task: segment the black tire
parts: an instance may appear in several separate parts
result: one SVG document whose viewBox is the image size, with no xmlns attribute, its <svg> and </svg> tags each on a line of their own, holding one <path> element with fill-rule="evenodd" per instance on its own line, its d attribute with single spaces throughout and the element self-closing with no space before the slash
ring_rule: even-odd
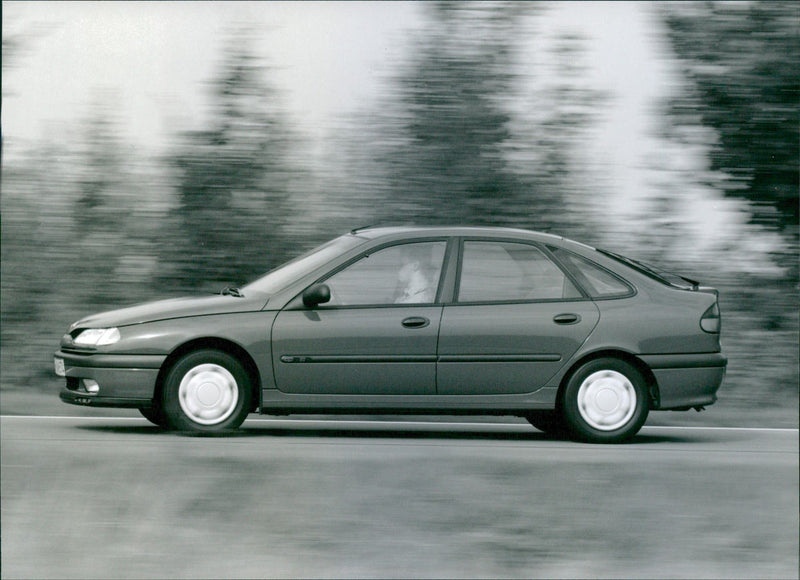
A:
<svg viewBox="0 0 800 580">
<path fill-rule="evenodd" d="M 168 372 L 165 380 L 163 392 L 163 407 L 169 426 L 175 430 L 210 433 L 238 428 L 249 413 L 252 393 L 250 379 L 246 371 L 236 358 L 224 352 L 213 350 L 198 350 L 183 356 Z"/>
<path fill-rule="evenodd" d="M 559 410 L 551 410 L 547 411 L 533 411 L 527 414 L 525 418 L 530 422 L 533 427 L 545 433 L 556 436 L 563 436 L 568 433 L 563 416 Z"/>
<path fill-rule="evenodd" d="M 168 422 L 165 414 L 160 404 L 155 404 L 151 407 L 139 408 L 139 412 L 149 421 L 155 425 L 164 428 L 168 427 Z"/>
<path fill-rule="evenodd" d="M 578 369 L 570 378 L 563 393 L 562 406 L 566 425 L 574 437 L 583 441 L 603 443 L 614 443 L 628 440 L 638 432 L 646 420 L 649 410 L 648 393 L 646 383 L 639 371 L 631 365 L 619 359 L 611 358 L 603 358 L 590 361 Z"/>
</svg>

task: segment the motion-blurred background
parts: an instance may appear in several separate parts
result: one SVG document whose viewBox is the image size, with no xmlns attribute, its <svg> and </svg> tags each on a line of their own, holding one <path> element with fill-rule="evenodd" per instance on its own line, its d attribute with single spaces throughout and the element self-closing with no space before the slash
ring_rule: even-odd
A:
<svg viewBox="0 0 800 580">
<path fill-rule="evenodd" d="M 2 57 L 2 311 L 1 380 L 3 412 L 23 412 L 8 394 L 40 393 L 55 401 L 60 382 L 52 373 L 52 354 L 68 324 L 87 313 L 189 292 L 209 292 L 249 280 L 314 245 L 354 227 L 388 223 L 503 225 L 550 231 L 672 269 L 722 290 L 724 348 L 730 371 L 711 416 L 716 423 L 798 426 L 798 107 L 800 4 L 785 2 L 573 3 L 500 2 L 482 3 L 385 3 L 3 2 Z"/>
</svg>

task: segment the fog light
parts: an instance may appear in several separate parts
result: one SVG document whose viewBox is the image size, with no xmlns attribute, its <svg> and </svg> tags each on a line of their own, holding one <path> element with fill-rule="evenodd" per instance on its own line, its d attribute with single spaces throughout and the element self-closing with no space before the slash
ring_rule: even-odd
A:
<svg viewBox="0 0 800 580">
<path fill-rule="evenodd" d="M 89 379 L 83 379 L 82 382 L 85 389 L 87 393 L 93 394 L 97 394 L 100 388 L 98 383 L 96 381 Z"/>
</svg>

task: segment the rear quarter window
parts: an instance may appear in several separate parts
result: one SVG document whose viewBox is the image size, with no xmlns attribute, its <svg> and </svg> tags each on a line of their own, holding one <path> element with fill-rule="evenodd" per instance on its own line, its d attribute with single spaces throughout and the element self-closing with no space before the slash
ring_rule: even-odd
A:
<svg viewBox="0 0 800 580">
<path fill-rule="evenodd" d="M 599 299 L 618 298 L 633 295 L 635 291 L 632 286 L 615 274 L 587 259 L 564 249 L 548 246 L 548 248 L 565 267 L 571 272 L 578 282 L 593 299 Z"/>
</svg>

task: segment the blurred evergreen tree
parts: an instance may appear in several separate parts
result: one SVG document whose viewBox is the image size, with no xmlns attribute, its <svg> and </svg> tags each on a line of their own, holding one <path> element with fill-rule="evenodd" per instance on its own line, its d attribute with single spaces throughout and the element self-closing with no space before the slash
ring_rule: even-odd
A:
<svg viewBox="0 0 800 580">
<path fill-rule="evenodd" d="M 161 253 L 162 266 L 165 270 L 162 282 L 172 288 L 186 290 L 204 283 L 210 288 L 220 289 L 223 284 L 241 283 L 258 276 L 285 259 L 286 245 L 283 230 L 291 211 L 288 201 L 292 177 L 295 173 L 290 161 L 291 135 L 275 89 L 267 82 L 267 69 L 251 51 L 246 34 L 230 40 L 219 73 L 210 83 L 212 106 L 207 128 L 183 133 L 177 148 L 166 160 L 176 172 L 176 204 L 169 217 L 175 231 L 166 232 Z"/>
<path fill-rule="evenodd" d="M 132 181 L 122 149 L 119 127 L 108 104 L 112 100 L 106 96 L 101 104 L 95 105 L 90 116 L 85 122 L 84 135 L 79 143 L 76 158 L 74 193 L 72 212 L 73 234 L 68 243 L 73 251 L 74 265 L 80 272 L 80 281 L 70 285 L 72 289 L 81 292 L 83 301 L 95 308 L 119 304 L 126 297 L 118 295 L 119 288 L 116 284 L 115 270 L 119 259 L 127 250 L 128 239 L 125 230 L 128 217 L 133 208 L 132 196 L 126 195 L 125 186 Z M 80 260 L 86 261 L 79 266 Z"/>
<path fill-rule="evenodd" d="M 527 5 L 512 3 L 483 4 L 439 2 L 428 5 L 431 21 L 426 34 L 419 39 L 410 62 L 404 65 L 392 85 L 392 118 L 387 119 L 383 138 L 388 145 L 379 153 L 378 163 L 384 170 L 388 195 L 378 217 L 380 221 L 427 224 L 432 223 L 511 225 L 532 226 L 538 220 L 533 214 L 531 194 L 518 175 L 509 168 L 504 149 L 510 138 L 510 116 L 504 104 L 512 89 L 511 57 L 515 22 Z"/>
<path fill-rule="evenodd" d="M 604 230 L 597 216 L 602 215 L 604 184 L 585 156 L 586 142 L 592 139 L 597 119 L 611 96 L 593 85 L 587 62 L 587 39 L 578 32 L 566 30 L 554 36 L 551 47 L 544 52 L 542 78 L 533 83 L 529 78 L 520 84 L 524 89 L 520 101 L 523 110 L 517 112 L 513 138 L 510 143 L 508 158 L 527 189 L 536 217 L 536 227 L 542 230 L 542 222 L 559 233 L 589 242 L 600 243 Z M 530 34 L 541 33 L 536 27 Z M 523 68 L 523 74 L 532 74 Z"/>
<path fill-rule="evenodd" d="M 125 163 L 121 149 L 122 145 L 119 136 L 120 130 L 107 105 L 94 106 L 92 116 L 86 120 L 85 134 L 80 144 L 81 150 L 77 169 L 76 186 L 77 197 L 73 209 L 73 217 L 79 233 L 85 238 L 100 232 L 117 232 L 124 221 L 128 208 L 120 202 L 120 186 L 125 180 L 123 169 Z"/>
<path fill-rule="evenodd" d="M 695 93 L 677 101 L 672 112 L 680 119 L 698 117 L 700 122 L 715 129 L 719 137 L 711 153 L 713 169 L 722 171 L 732 177 L 725 185 L 727 195 L 747 198 L 753 205 L 753 221 L 796 237 L 798 224 L 798 185 L 800 153 L 800 75 L 800 36 L 797 31 L 800 20 L 800 4 L 791 2 L 759 2 L 739 3 L 709 2 L 705 3 L 671 3 L 664 10 L 673 47 L 694 87 Z"/>
</svg>

